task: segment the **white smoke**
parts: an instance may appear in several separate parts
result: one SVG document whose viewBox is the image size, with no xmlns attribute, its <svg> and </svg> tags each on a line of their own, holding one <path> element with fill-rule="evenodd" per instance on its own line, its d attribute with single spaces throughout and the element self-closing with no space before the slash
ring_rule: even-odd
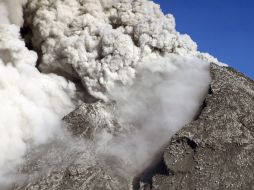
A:
<svg viewBox="0 0 254 190">
<path fill-rule="evenodd" d="M 1 188 L 4 183 L 8 183 L 8 175 L 21 163 L 26 152 L 31 146 L 37 145 L 45 143 L 52 137 L 58 133 L 60 129 L 62 117 L 75 108 L 71 98 L 74 98 L 75 86 L 64 79 L 53 74 L 49 75 L 40 73 L 35 66 L 37 59 L 36 53 L 27 49 L 24 42 L 20 38 L 19 29 L 18 25 L 21 26 L 23 21 L 22 16 L 22 1 L 0 1 L 0 16 L 1 20 L 0 27 L 0 112 L 0 184 Z"/>
<path fill-rule="evenodd" d="M 181 56 L 171 54 L 166 56 L 154 59 L 152 58 L 146 60 L 147 62 L 141 65 L 137 70 L 137 75 L 132 84 L 125 86 L 120 85 L 113 88 L 110 92 L 111 99 L 115 100 L 117 104 L 117 117 L 121 125 L 131 129 L 130 133 L 121 134 L 117 137 L 114 137 L 107 142 L 103 137 L 105 134 L 100 135 L 101 140 L 99 144 L 98 148 L 103 150 L 105 155 L 113 155 L 121 159 L 127 166 L 124 172 L 134 176 L 143 171 L 154 160 L 156 155 L 169 141 L 171 136 L 192 120 L 198 112 L 202 104 L 202 101 L 207 94 L 210 80 L 210 68 L 209 63 L 196 58 L 185 58 Z"/>
<path fill-rule="evenodd" d="M 22 5 L 23 5 L 28 1 L 26 0 L 0 0 L 0 15 L 1 15 L 0 19 L 0 23 L 3 24 L 14 24 L 21 27 L 23 23 L 23 14 Z"/>
</svg>

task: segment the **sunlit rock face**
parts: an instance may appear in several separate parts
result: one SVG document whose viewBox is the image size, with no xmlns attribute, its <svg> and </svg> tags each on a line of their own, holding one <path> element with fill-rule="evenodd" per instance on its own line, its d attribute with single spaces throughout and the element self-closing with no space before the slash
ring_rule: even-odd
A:
<svg viewBox="0 0 254 190">
<path fill-rule="evenodd" d="M 165 164 L 164 168 L 168 172 L 161 175 L 155 173 L 152 179 L 152 189 L 181 189 L 185 190 L 190 189 L 252 189 L 254 184 L 253 182 L 254 172 L 253 150 L 254 134 L 253 130 L 254 124 L 254 81 L 231 68 L 223 67 L 212 65 L 211 70 L 212 79 L 210 92 L 205 101 L 204 107 L 199 116 L 194 122 L 192 122 L 183 129 L 172 139 L 164 153 L 163 160 Z"/>
</svg>

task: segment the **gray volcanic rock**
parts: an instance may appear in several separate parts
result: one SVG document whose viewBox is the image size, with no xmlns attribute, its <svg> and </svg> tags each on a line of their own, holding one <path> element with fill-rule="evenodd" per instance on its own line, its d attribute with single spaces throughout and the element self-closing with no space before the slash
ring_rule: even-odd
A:
<svg viewBox="0 0 254 190">
<path fill-rule="evenodd" d="M 204 107 L 198 118 L 183 129 L 176 135 L 172 139 L 169 146 L 165 151 L 163 157 L 168 174 L 166 175 L 155 175 L 152 179 L 152 189 L 161 190 L 181 190 L 228 189 L 232 190 L 241 189 L 254 189 L 254 91 L 254 82 L 240 73 L 231 68 L 222 67 L 212 64 L 211 69 L 212 79 L 211 90 L 204 103 Z"/>
<path fill-rule="evenodd" d="M 123 177 L 116 175 L 110 173 L 99 165 L 94 165 L 87 167 L 86 163 L 76 162 L 76 161 L 65 168 L 62 167 L 56 169 L 56 167 L 52 169 L 46 174 L 42 176 L 29 178 L 26 182 L 21 185 L 17 184 L 10 189 L 21 190 L 116 190 L 120 189 L 127 190 L 129 185 Z M 73 155 L 74 158 L 77 155 Z"/>
<path fill-rule="evenodd" d="M 96 134 L 100 133 L 103 130 L 105 130 L 111 134 L 116 134 L 121 128 L 119 124 L 118 123 L 116 118 L 114 118 L 112 110 L 114 110 L 114 105 L 112 104 L 107 104 L 100 102 L 102 101 L 97 101 L 99 102 L 87 104 L 89 103 L 84 103 L 75 110 L 63 118 L 64 122 L 67 124 L 67 128 L 73 135 L 93 140 Z"/>
<path fill-rule="evenodd" d="M 63 119 L 67 128 L 71 133 L 71 138 L 66 133 L 63 138 L 57 137 L 54 141 L 30 151 L 26 158 L 26 163 L 21 170 L 18 176 L 21 176 L 20 183 L 19 181 L 10 188 L 10 190 L 101 190 L 128 190 L 132 185 L 132 179 L 125 175 L 124 172 L 120 171 L 124 164 L 119 159 L 112 155 L 104 155 L 103 152 L 98 152 L 96 135 L 105 130 L 113 135 L 117 133 L 120 128 L 116 121 L 108 109 L 113 107 L 113 105 L 107 105 L 100 102 L 90 104 L 85 103 L 65 117 Z"/>
</svg>

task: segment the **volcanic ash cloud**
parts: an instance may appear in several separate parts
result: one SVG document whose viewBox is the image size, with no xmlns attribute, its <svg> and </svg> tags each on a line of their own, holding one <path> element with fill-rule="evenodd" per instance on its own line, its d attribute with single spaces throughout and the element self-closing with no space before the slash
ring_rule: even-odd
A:
<svg viewBox="0 0 254 190">
<path fill-rule="evenodd" d="M 116 106 L 115 116 L 124 130 L 117 135 L 113 135 L 106 132 L 99 133 L 94 151 L 98 154 L 98 158 L 102 155 L 112 155 L 123 161 L 124 171 L 133 176 L 142 171 L 152 161 L 154 157 L 169 140 L 172 135 L 193 119 L 196 115 L 208 90 L 210 80 L 209 67 L 210 61 L 220 64 L 217 59 L 206 53 L 202 53 L 197 50 L 197 44 L 187 35 L 183 35 L 176 31 L 174 17 L 170 15 L 164 15 L 157 4 L 147 0 L 28 0 L 25 9 L 25 25 L 32 31 L 28 37 L 33 47 L 41 53 L 40 70 L 45 73 L 59 73 L 76 81 L 81 81 L 84 88 L 93 97 L 108 103 L 113 102 Z M 0 68 L 0 101 L 1 105 L 0 112 L 0 151 L 4 153 L 0 155 L 0 180 L 22 161 L 22 157 L 30 146 L 43 144 L 60 131 L 61 118 L 69 113 L 74 107 L 72 100 L 75 91 L 74 84 L 67 82 L 64 78 L 51 74 L 42 74 L 35 67 L 37 56 L 34 52 L 28 50 L 19 35 L 19 27 L 23 21 L 18 19 L 8 10 L 14 6 L 18 14 L 22 13 L 22 1 L 0 1 Z"/>
<path fill-rule="evenodd" d="M 25 9 L 26 21 L 26 25 L 30 27 L 34 34 L 31 38 L 31 42 L 36 49 L 41 49 L 42 55 L 42 61 L 39 68 L 45 72 L 61 72 L 70 77 L 79 79 L 91 95 L 99 99 L 107 100 L 106 92 L 117 83 L 124 85 L 128 84 L 135 77 L 137 69 L 144 61 L 148 57 L 162 57 L 167 54 L 172 54 L 187 57 L 197 58 L 205 61 L 219 63 L 217 59 L 206 53 L 202 53 L 197 50 L 197 44 L 186 34 L 183 35 L 176 31 L 175 26 L 175 18 L 170 14 L 164 15 L 159 6 L 152 1 L 144 0 L 70 0 L 59 1 L 47 0 L 42 2 L 38 0 L 29 0 Z"/>
</svg>

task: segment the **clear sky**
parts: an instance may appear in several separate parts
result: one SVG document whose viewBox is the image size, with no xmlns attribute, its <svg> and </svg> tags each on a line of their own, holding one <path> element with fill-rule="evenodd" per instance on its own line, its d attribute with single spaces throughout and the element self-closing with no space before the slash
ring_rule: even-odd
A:
<svg viewBox="0 0 254 190">
<path fill-rule="evenodd" d="M 161 5 L 162 10 L 166 13 L 170 13 L 174 15 L 176 19 L 176 27 L 179 32 L 189 34 L 193 40 L 197 42 L 200 51 L 210 53 L 221 61 L 239 70 L 254 79 L 254 0 L 153 0 L 157 3 Z"/>
</svg>

